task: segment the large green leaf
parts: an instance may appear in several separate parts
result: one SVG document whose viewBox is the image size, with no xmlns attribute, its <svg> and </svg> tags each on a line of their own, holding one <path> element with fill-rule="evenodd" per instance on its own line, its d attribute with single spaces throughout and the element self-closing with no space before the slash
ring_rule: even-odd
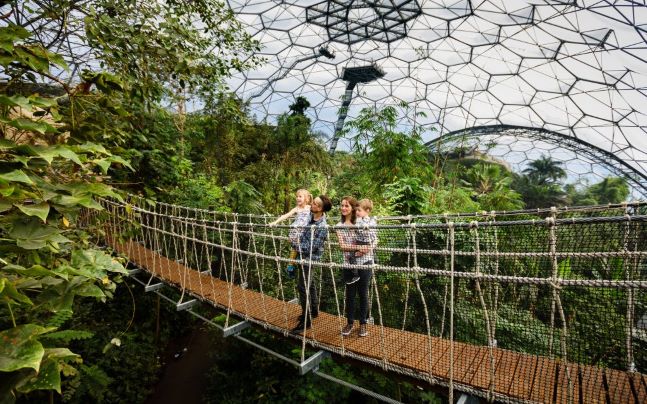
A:
<svg viewBox="0 0 647 404">
<path fill-rule="evenodd" d="M 0 301 L 2 301 L 10 304 L 13 303 L 23 303 L 29 305 L 34 305 L 31 301 L 27 296 L 23 294 L 18 291 L 16 286 L 11 280 L 6 278 L 2 278 L 3 289 L 0 293 Z"/>
<path fill-rule="evenodd" d="M 49 133 L 56 133 L 57 129 L 53 126 L 48 123 L 40 121 L 36 121 L 26 118 L 17 118 L 5 123 L 20 130 L 35 132 L 42 134 Z"/>
<path fill-rule="evenodd" d="M 34 216 L 38 217 L 45 223 L 50 210 L 50 205 L 46 202 L 39 202 L 41 203 L 30 205 L 14 205 L 17 207 L 25 214 L 29 216 Z"/>
<path fill-rule="evenodd" d="M 85 283 L 80 286 L 76 288 L 76 294 L 80 296 L 92 297 L 101 298 L 105 298 L 105 294 L 100 287 L 94 284 L 90 283 Z"/>
<path fill-rule="evenodd" d="M 30 100 L 26 97 L 19 95 L 8 96 L 4 94 L 0 94 L 0 105 L 3 105 L 11 107 L 19 107 L 30 111 L 31 107 Z"/>
<path fill-rule="evenodd" d="M 59 365 L 57 361 L 53 360 L 44 360 L 41 365 L 40 370 L 35 376 L 29 379 L 24 383 L 18 386 L 17 390 L 23 393 L 27 393 L 36 390 L 56 390 L 60 395 L 60 385 L 61 381 Z"/>
<path fill-rule="evenodd" d="M 89 152 L 99 154 L 110 155 L 110 153 L 106 150 L 104 146 L 90 142 L 88 142 L 83 144 L 75 146 L 77 150 L 85 152 Z"/>
<path fill-rule="evenodd" d="M 63 195 L 59 194 L 52 198 L 52 202 L 58 205 L 69 207 L 74 207 L 80 205 L 86 199 L 92 199 L 88 197 Z"/>
<path fill-rule="evenodd" d="M 65 243 L 71 241 L 62 235 L 62 231 L 55 227 L 44 225 L 35 220 L 31 220 L 27 221 L 15 221 L 13 227 L 9 233 L 9 237 L 15 239 L 18 246 L 25 249 L 37 249 L 44 248 L 48 243 L 55 246 L 59 243 Z"/>
<path fill-rule="evenodd" d="M 11 182 L 19 182 L 29 184 L 33 184 L 33 181 L 21 170 L 14 170 L 12 171 L 4 174 L 0 174 L 0 179 Z"/>
<path fill-rule="evenodd" d="M 13 149 L 17 146 L 16 143 L 8 139 L 0 139 L 0 150 L 9 150 Z"/>
<path fill-rule="evenodd" d="M 95 279 L 102 279 L 106 276 L 107 272 L 114 272 L 127 274 L 127 272 L 123 266 L 111 256 L 99 250 L 74 250 L 72 253 L 72 258 L 71 263 L 73 267 L 89 271 Z"/>
<path fill-rule="evenodd" d="M 51 164 L 55 157 L 61 157 L 72 161 L 78 165 L 83 165 L 78 155 L 68 147 L 61 145 L 57 145 L 55 146 L 51 147 L 38 146 L 34 148 L 37 156 L 45 160 L 50 164 Z"/>
<path fill-rule="evenodd" d="M 0 213 L 5 212 L 12 209 L 13 205 L 9 202 L 0 199 Z"/>
<path fill-rule="evenodd" d="M 19 391 L 25 393 L 36 390 L 54 390 L 61 394 L 61 379 L 60 374 L 61 368 L 60 363 L 65 360 L 79 357 L 79 355 L 75 354 L 66 348 L 51 348 L 45 350 L 44 356 L 41 365 L 40 369 L 36 376 L 28 380 L 18 388 Z"/>
<path fill-rule="evenodd" d="M 36 338 L 37 336 L 53 330 L 53 328 L 47 328 L 32 324 L 25 324 L 0 332 L 0 342 L 0 371 L 6 372 L 10 372 L 25 368 L 31 368 L 39 372 L 42 357 L 45 352 L 43 346 Z"/>
<path fill-rule="evenodd" d="M 29 269 L 19 265 L 10 264 L 2 268 L 5 272 L 9 273 L 13 273 L 21 275 L 30 277 L 34 277 L 55 276 L 55 273 L 40 265 L 32 265 Z"/>
<path fill-rule="evenodd" d="M 18 25 L 11 23 L 7 24 L 9 25 L 0 28 L 0 42 L 11 42 L 15 41 L 30 38 L 31 34 L 28 30 Z"/>
<path fill-rule="evenodd" d="M 77 193 L 87 193 L 104 197 L 113 197 L 117 195 L 112 187 L 108 185 L 101 183 L 89 183 L 77 184 L 79 183 L 69 186 Z"/>
</svg>

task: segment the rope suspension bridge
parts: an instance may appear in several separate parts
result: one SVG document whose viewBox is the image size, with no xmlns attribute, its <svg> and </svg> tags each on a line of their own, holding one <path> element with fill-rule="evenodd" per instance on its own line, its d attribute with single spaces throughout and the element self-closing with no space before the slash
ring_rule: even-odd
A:
<svg viewBox="0 0 647 404">
<path fill-rule="evenodd" d="M 180 309 L 202 300 L 226 312 L 225 335 L 236 334 L 246 324 L 255 324 L 301 343 L 301 364 L 307 362 L 306 347 L 313 347 L 448 389 L 451 401 L 455 391 L 502 402 L 613 403 L 647 403 L 647 319 L 647 202 L 592 207 L 428 216 L 382 217 L 373 229 L 378 239 L 374 264 L 354 266 L 361 271 L 370 271 L 368 336 L 341 335 L 345 324 L 345 282 L 340 278 L 344 260 L 338 237 L 340 228 L 330 224 L 335 220 L 328 218 L 328 237 L 319 262 L 302 256 L 299 262 L 313 265 L 309 282 L 315 283 L 318 296 L 305 296 L 318 302 L 318 316 L 304 333 L 291 333 L 301 314 L 295 280 L 287 277 L 284 269 L 290 262 L 289 226 L 270 226 L 271 217 L 217 212 L 147 201 L 132 195 L 127 201 L 102 200 L 105 211 L 93 214 L 92 219 L 102 221 L 105 242 L 151 276 L 144 283 L 148 291 L 167 283 L 182 293 L 176 306 Z"/>
</svg>

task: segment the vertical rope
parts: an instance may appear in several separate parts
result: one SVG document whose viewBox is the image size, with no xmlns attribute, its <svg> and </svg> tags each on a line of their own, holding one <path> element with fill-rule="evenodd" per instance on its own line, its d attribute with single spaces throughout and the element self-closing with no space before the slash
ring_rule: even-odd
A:
<svg viewBox="0 0 647 404">
<path fill-rule="evenodd" d="M 498 313 L 499 282 L 495 280 L 494 285 L 494 298 L 493 307 L 492 330 L 492 338 L 495 348 L 497 345 L 496 334 L 498 315 Z M 493 229 L 494 237 L 494 251 L 496 254 L 494 258 L 494 275 L 499 276 L 498 234 L 498 227 L 494 225 Z M 496 222 L 496 215 L 495 211 L 491 211 L 492 218 L 492 222 Z"/>
<path fill-rule="evenodd" d="M 401 328 L 404 332 L 405 328 L 407 319 L 408 307 L 410 288 L 410 271 L 411 251 L 410 232 L 411 231 L 407 230 L 407 271 L 405 274 L 406 284 L 405 297 L 402 326 Z M 412 216 L 408 214 L 407 221 L 407 227 L 410 228 Z"/>
<path fill-rule="evenodd" d="M 309 320 L 310 308 L 310 287 L 312 280 L 312 273 L 314 270 L 312 263 L 313 242 L 314 232 L 316 226 L 310 224 L 310 241 L 309 254 L 308 258 L 307 263 L 309 269 L 307 279 L 305 279 L 305 270 L 303 265 L 301 265 L 302 274 L 305 285 L 306 296 L 305 303 L 305 307 L 303 310 L 304 321 L 303 322 L 304 326 L 302 334 L 301 362 L 305 361 L 306 335 L 306 325 Z"/>
<path fill-rule="evenodd" d="M 341 347 L 342 356 L 345 352 L 345 339 L 340 335 L 345 323 L 344 319 L 344 312 L 341 310 L 339 300 L 339 294 L 337 289 L 336 278 L 334 271 L 334 267 L 332 249 L 332 241 L 327 243 L 328 266 L 332 282 L 332 288 L 333 290 L 336 308 L 337 314 L 336 312 L 339 339 Z M 345 308 L 345 298 L 343 304 Z M 343 259 L 343 253 L 342 255 L 342 261 Z"/>
<path fill-rule="evenodd" d="M 204 249 L 204 244 L 197 242 L 195 227 L 198 226 L 205 226 L 199 222 L 197 216 L 200 212 L 196 210 L 196 221 L 191 224 L 192 232 L 193 256 L 195 263 L 195 268 L 197 271 L 197 277 L 199 285 L 198 284 L 201 297 L 205 295 L 203 286 L 201 273 L 203 265 L 203 261 L 201 258 L 205 256 Z M 198 247 L 201 251 L 201 254 L 198 254 Z M 187 270 L 189 267 L 187 264 Z"/>
<path fill-rule="evenodd" d="M 225 327 L 228 327 L 230 317 L 232 309 L 233 288 L 235 272 L 236 255 L 237 243 L 238 238 L 237 235 L 237 229 L 238 223 L 236 219 L 232 225 L 232 240 L 231 263 L 231 270 L 230 275 L 227 279 L 228 289 L 228 300 Z"/>
<path fill-rule="evenodd" d="M 552 283 L 553 297 L 551 307 L 551 327 L 554 328 L 554 312 L 557 307 L 562 325 L 562 330 L 560 338 L 561 352 L 562 359 L 566 370 L 566 375 L 568 383 L 568 400 L 570 404 L 574 398 L 573 385 L 573 381 L 570 373 L 570 366 L 568 365 L 566 344 L 567 332 L 567 325 L 558 289 L 560 289 L 559 267 L 557 259 L 556 243 L 557 245 L 556 224 L 555 219 L 556 213 L 556 209 L 551 207 L 551 216 L 546 218 L 549 229 L 550 256 L 551 260 L 553 274 L 552 275 Z M 552 350 L 552 330 L 551 332 L 551 352 Z M 546 397 L 549 397 L 552 392 L 547 392 Z"/>
<path fill-rule="evenodd" d="M 633 345 L 633 330 L 635 303 L 634 290 L 632 286 L 627 289 L 627 307 L 625 328 L 626 338 L 627 362 L 627 369 L 631 372 L 635 372 L 636 368 L 634 360 Z M 637 263 L 634 265 L 627 265 L 630 258 L 628 255 L 629 249 L 629 237 L 632 223 L 631 220 L 631 210 L 626 208 L 625 213 L 626 221 L 624 225 L 623 246 L 622 250 L 623 254 L 623 261 L 625 280 L 632 281 L 634 277 L 634 272 L 637 267 Z M 637 249 L 637 241 L 635 244 Z"/>
<path fill-rule="evenodd" d="M 379 323 L 380 337 L 381 348 L 382 354 L 382 368 L 386 370 L 388 366 L 388 359 L 387 355 L 385 335 L 385 331 L 380 300 L 379 291 L 377 284 L 376 277 L 372 275 L 371 279 L 371 283 L 374 289 L 378 310 Z"/>
<path fill-rule="evenodd" d="M 494 346 L 489 313 L 480 284 L 481 267 L 480 244 L 480 240 L 477 221 L 472 221 L 470 224 L 470 231 L 473 235 L 475 242 L 475 271 L 478 276 L 475 281 L 475 286 L 483 311 L 486 329 L 488 344 L 488 350 L 490 362 L 490 382 L 488 388 L 488 401 L 490 401 L 493 393 L 493 374 L 495 369 Z"/>
<path fill-rule="evenodd" d="M 259 284 L 259 289 L 262 307 L 263 313 L 263 320 L 266 327 L 268 324 L 268 320 L 267 309 L 265 301 L 265 295 L 263 289 L 263 278 L 260 267 L 258 259 L 258 253 L 256 244 L 254 226 L 250 220 L 251 244 L 253 248 L 255 268 Z"/>
<path fill-rule="evenodd" d="M 189 256 L 188 253 L 188 241 L 187 237 L 189 221 L 189 217 L 187 217 L 180 221 L 180 229 L 181 233 L 180 236 L 182 239 L 182 252 L 181 259 L 175 261 L 181 263 L 177 265 L 178 271 L 181 271 L 181 282 L 182 292 L 179 301 L 180 302 L 184 301 L 184 297 L 187 289 L 188 263 Z"/>
<path fill-rule="evenodd" d="M 413 266 L 416 287 L 420 295 L 425 315 L 425 320 L 427 332 L 427 339 L 429 355 L 428 366 L 429 364 L 429 377 L 430 381 L 434 379 L 432 371 L 433 357 L 432 345 L 431 330 L 428 307 L 422 289 L 420 285 L 419 276 L 420 269 L 417 258 L 416 224 L 415 222 L 411 224 L 412 243 L 413 251 L 413 260 L 414 268 Z"/>
<path fill-rule="evenodd" d="M 450 357 L 449 380 L 449 402 L 454 403 L 453 385 L 454 365 L 454 284 L 455 272 L 454 274 L 455 266 L 455 231 L 453 222 L 449 222 L 448 227 L 450 243 L 450 274 L 451 272 L 450 281 Z"/>
<path fill-rule="evenodd" d="M 280 251 L 277 247 L 276 238 L 273 230 L 270 226 L 270 238 L 271 236 L 274 252 L 274 261 L 276 265 L 278 283 L 279 293 L 280 298 L 283 303 L 284 326 L 287 330 L 289 324 L 288 313 L 288 304 L 285 299 L 284 286 L 282 279 L 282 269 L 279 255 Z M 279 243 L 280 246 L 280 240 Z"/>
<path fill-rule="evenodd" d="M 448 286 L 446 282 L 444 282 L 444 294 L 442 310 L 441 323 L 439 335 L 441 339 L 444 335 L 445 319 L 447 310 L 447 306 Z M 444 264 L 444 269 L 448 270 L 450 266 L 450 263 L 448 259 L 448 254 L 443 254 Z M 450 238 L 448 232 L 448 237 L 446 237 L 446 241 L 445 250 L 446 252 L 450 251 Z M 444 216 L 445 223 L 449 224 L 446 212 Z"/>
</svg>

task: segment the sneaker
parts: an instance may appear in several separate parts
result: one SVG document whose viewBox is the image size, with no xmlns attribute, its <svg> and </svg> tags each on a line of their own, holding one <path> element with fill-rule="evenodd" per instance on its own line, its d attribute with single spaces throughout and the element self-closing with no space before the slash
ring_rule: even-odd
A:
<svg viewBox="0 0 647 404">
<path fill-rule="evenodd" d="M 354 277 L 349 281 L 345 283 L 348 285 L 355 283 L 360 280 L 360 277 L 358 276 L 356 276 Z"/>
<path fill-rule="evenodd" d="M 286 270 L 288 278 L 293 279 L 296 277 L 296 268 L 294 265 L 290 264 L 291 265 L 288 265 Z"/>
<path fill-rule="evenodd" d="M 311 321 L 305 321 L 305 323 L 304 325 L 304 321 L 299 321 L 297 325 L 291 330 L 291 333 L 295 334 L 299 334 L 303 332 L 305 327 L 306 330 L 310 328 L 312 324 Z"/>
<path fill-rule="evenodd" d="M 368 335 L 367 324 L 360 324 L 359 335 L 361 337 L 369 336 Z"/>
<path fill-rule="evenodd" d="M 353 328 L 353 324 L 347 324 L 342 330 L 341 335 L 344 336 L 348 336 L 350 335 Z"/>
</svg>

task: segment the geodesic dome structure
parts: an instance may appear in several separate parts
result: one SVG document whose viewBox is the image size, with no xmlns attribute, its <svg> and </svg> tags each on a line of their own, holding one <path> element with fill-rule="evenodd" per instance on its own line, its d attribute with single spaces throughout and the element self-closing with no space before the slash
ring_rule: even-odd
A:
<svg viewBox="0 0 647 404">
<path fill-rule="evenodd" d="M 570 177 L 583 177 L 594 181 L 607 175 L 624 176 L 634 189 L 634 195 L 647 196 L 647 116 L 644 111 L 647 99 L 647 7 L 644 1 L 561 1 L 379 0 L 283 1 L 251 0 L 227 0 L 230 7 L 261 44 L 265 64 L 233 78 L 228 85 L 247 101 L 258 118 L 275 116 L 286 111 L 297 96 L 305 96 L 313 106 L 308 111 L 316 130 L 329 134 L 334 148 L 341 115 L 355 116 L 363 107 L 408 104 L 410 112 L 425 112 L 425 117 L 413 113 L 403 118 L 402 125 L 423 125 L 431 129 L 424 135 L 430 146 L 465 142 L 508 160 L 521 169 L 527 161 L 546 155 L 563 162 Z M 347 70 L 373 66 L 384 75 L 355 83 L 343 79 Z"/>
</svg>

